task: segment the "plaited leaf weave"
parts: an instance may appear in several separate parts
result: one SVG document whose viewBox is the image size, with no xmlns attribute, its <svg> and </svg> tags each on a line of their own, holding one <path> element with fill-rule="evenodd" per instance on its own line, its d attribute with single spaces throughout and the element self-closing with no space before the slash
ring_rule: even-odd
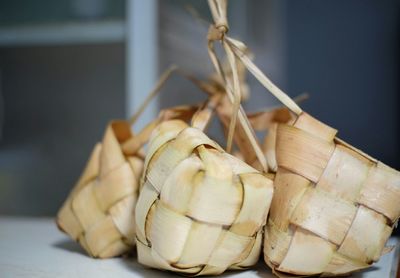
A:
<svg viewBox="0 0 400 278">
<path fill-rule="evenodd" d="M 143 157 L 138 149 L 132 153 L 132 149 L 122 150 L 123 143 L 129 142 L 134 136 L 130 130 L 130 123 L 123 121 L 114 121 L 108 125 L 101 143 L 96 144 L 85 169 L 81 177 L 60 210 L 57 217 L 57 223 L 60 228 L 75 240 L 93 257 L 106 258 L 121 255 L 130 249 L 135 243 L 135 230 L 133 218 L 138 191 L 138 182 L 143 166 Z"/>
<path fill-rule="evenodd" d="M 151 267 L 183 273 L 187 275 L 214 275 L 222 273 L 227 269 L 239 269 L 253 265 L 258 261 L 262 240 L 262 228 L 266 220 L 273 192 L 272 180 L 241 161 L 225 152 L 199 129 L 187 126 L 184 122 L 175 120 L 162 123 L 153 133 L 146 158 L 142 180 L 142 188 L 136 210 L 138 262 Z"/>
<path fill-rule="evenodd" d="M 275 192 L 271 207 L 270 217 L 267 225 L 264 246 L 265 261 L 276 271 L 301 275 L 319 275 L 326 276 L 344 274 L 366 268 L 379 259 L 384 249 L 385 244 L 393 229 L 394 224 L 400 216 L 400 173 L 354 148 L 335 137 L 337 131 L 302 112 L 293 125 L 278 124 L 276 132 L 276 156 L 278 167 L 275 182 Z"/>
</svg>

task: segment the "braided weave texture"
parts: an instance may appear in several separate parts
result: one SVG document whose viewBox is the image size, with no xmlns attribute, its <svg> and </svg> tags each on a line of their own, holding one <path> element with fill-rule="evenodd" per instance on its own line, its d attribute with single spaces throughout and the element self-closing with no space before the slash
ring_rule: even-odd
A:
<svg viewBox="0 0 400 278">
<path fill-rule="evenodd" d="M 276 130 L 276 157 L 278 169 L 275 181 L 275 191 L 265 237 L 264 250 L 265 261 L 276 271 L 298 275 L 312 275 L 319 274 L 325 276 L 344 274 L 366 268 L 379 259 L 386 243 L 400 214 L 400 173 L 370 157 L 335 137 L 337 131 L 302 112 L 293 125 L 279 124 Z"/>
<path fill-rule="evenodd" d="M 139 262 L 150 267 L 178 272 L 188 275 L 214 275 L 222 273 L 227 269 L 239 269 L 253 265 L 258 261 L 262 242 L 262 228 L 265 223 L 273 193 L 272 180 L 241 161 L 225 152 L 199 129 L 189 127 L 184 122 L 175 120 L 162 123 L 152 134 L 141 183 L 142 187 L 136 210 L 137 244 Z"/>
<path fill-rule="evenodd" d="M 135 137 L 131 134 L 129 122 L 121 121 L 115 121 L 108 125 L 102 142 L 96 145 L 91 155 L 84 172 L 60 210 L 57 217 L 57 225 L 72 238 L 80 243 L 89 254 L 94 257 L 104 258 L 117 256 L 123 254 L 132 248 L 135 242 L 134 211 L 137 199 L 139 179 L 143 168 L 143 160 L 140 156 L 131 154 L 127 155 L 122 149 L 122 144 Z"/>
</svg>

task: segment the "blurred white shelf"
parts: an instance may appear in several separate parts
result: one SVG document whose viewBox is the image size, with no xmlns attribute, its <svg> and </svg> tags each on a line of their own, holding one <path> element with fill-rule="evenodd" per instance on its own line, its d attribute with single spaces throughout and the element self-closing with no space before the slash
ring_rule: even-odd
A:
<svg viewBox="0 0 400 278">
<path fill-rule="evenodd" d="M 138 264 L 135 258 L 116 258 L 104 260 L 96 260 L 89 257 L 85 254 L 78 244 L 71 240 L 57 229 L 53 219 L 37 218 L 20 218 L 0 217 L 0 273 L 2 278 L 20 277 L 63 278 L 71 277 L 104 278 L 109 277 L 130 278 L 149 277 L 160 278 L 177 276 L 169 273 L 145 268 Z M 369 270 L 356 274 L 352 278 L 396 278 L 399 248 L 398 239 L 392 237 L 389 243 L 396 246 L 393 251 L 383 256 L 380 261 Z M 271 272 L 261 260 L 253 269 L 239 272 L 229 271 L 218 277 L 257 278 L 261 277 L 270 278 L 274 277 Z"/>
<path fill-rule="evenodd" d="M 49 24 L 27 25 L 4 27 L 0 27 L 0 46 L 21 46 L 44 45 L 77 44 L 107 43 L 120 42 L 124 42 L 126 35 L 125 21 L 121 20 L 107 20 L 102 21 L 70 22 Z"/>
</svg>

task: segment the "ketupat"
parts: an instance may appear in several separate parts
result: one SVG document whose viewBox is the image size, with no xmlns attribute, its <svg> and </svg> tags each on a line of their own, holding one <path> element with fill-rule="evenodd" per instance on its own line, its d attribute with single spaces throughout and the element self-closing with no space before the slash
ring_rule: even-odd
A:
<svg viewBox="0 0 400 278">
<path fill-rule="evenodd" d="M 130 250 L 135 243 L 134 239 L 135 231 L 133 223 L 133 217 L 138 191 L 138 182 L 143 166 L 143 157 L 140 152 L 127 156 L 122 149 L 122 144 L 133 138 L 129 123 L 125 121 L 115 121 L 108 125 L 102 142 L 96 145 L 81 177 L 60 210 L 57 216 L 57 225 L 72 238 L 80 243 L 83 248 L 93 257 L 106 258 L 120 255 Z"/>
<path fill-rule="evenodd" d="M 335 137 L 336 131 L 303 112 L 292 125 L 278 124 L 276 138 L 276 156 L 278 167 L 275 183 L 276 188 L 266 232 L 264 251 L 266 261 L 275 271 L 303 275 L 321 274 L 325 276 L 344 274 L 366 268 L 379 259 L 396 222 L 400 215 L 400 173 L 379 162 Z"/>
<path fill-rule="evenodd" d="M 272 179 L 236 158 L 228 154 L 198 128 L 188 126 L 181 121 L 169 121 L 161 124 L 154 132 L 150 141 L 142 181 L 143 186 L 136 209 L 137 245 L 139 262 L 151 267 L 178 272 L 188 275 L 217 275 L 228 269 L 239 269 L 251 266 L 258 261 L 262 242 L 262 228 L 265 223 L 273 193 Z"/>
</svg>

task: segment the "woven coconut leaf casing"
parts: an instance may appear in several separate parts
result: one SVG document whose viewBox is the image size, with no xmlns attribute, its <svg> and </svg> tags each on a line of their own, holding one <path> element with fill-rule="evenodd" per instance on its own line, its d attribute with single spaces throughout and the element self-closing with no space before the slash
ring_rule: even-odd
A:
<svg viewBox="0 0 400 278">
<path fill-rule="evenodd" d="M 60 228 L 75 240 L 93 257 L 105 258 L 120 255 L 128 251 L 135 243 L 135 232 L 133 217 L 138 191 L 138 182 L 143 166 L 143 158 L 137 153 L 127 155 L 122 148 L 122 144 L 128 141 L 134 137 L 130 130 L 130 123 L 123 121 L 114 121 L 109 124 L 105 132 L 102 142 L 96 145 L 91 155 L 84 172 L 60 210 L 57 216 L 57 223 Z"/>
<path fill-rule="evenodd" d="M 222 273 L 227 269 L 239 269 L 253 265 L 258 261 L 262 242 L 262 228 L 266 220 L 273 192 L 272 180 L 241 161 L 225 152 L 199 129 L 188 126 L 181 121 L 169 121 L 161 124 L 152 134 L 146 159 L 142 181 L 142 188 L 136 210 L 137 244 L 139 262 L 151 267 L 183 273 L 189 275 L 214 275 Z"/>
<path fill-rule="evenodd" d="M 400 173 L 354 148 L 335 137 L 336 130 L 322 123 L 303 112 L 293 124 L 278 124 L 276 131 L 276 158 L 278 166 L 275 182 L 275 191 L 267 226 L 264 244 L 264 254 L 266 262 L 276 271 L 300 275 L 312 275 L 319 274 L 326 276 L 344 274 L 366 268 L 379 259 L 384 249 L 385 245 L 400 214 Z"/>
</svg>

